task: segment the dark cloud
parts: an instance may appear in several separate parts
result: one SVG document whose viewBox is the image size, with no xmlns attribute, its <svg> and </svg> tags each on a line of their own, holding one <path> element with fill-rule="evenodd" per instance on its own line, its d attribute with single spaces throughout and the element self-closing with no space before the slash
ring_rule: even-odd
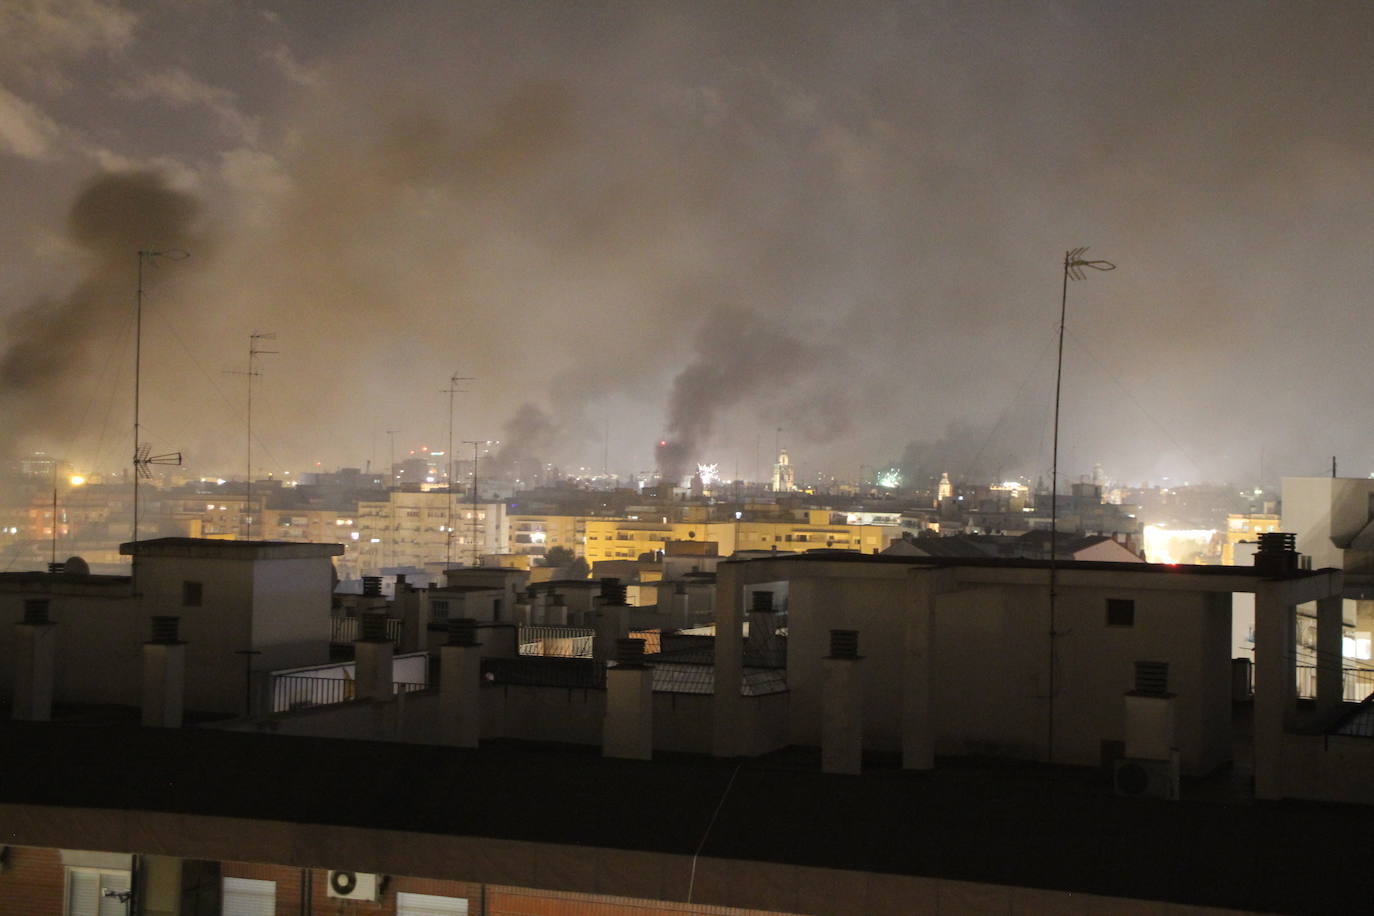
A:
<svg viewBox="0 0 1374 916">
<path fill-rule="evenodd" d="M 80 277 L 66 297 L 41 301 L 11 316 L 6 327 L 7 346 L 0 355 L 0 394 L 6 399 L 8 415 L 3 442 L 7 448 L 17 436 L 63 438 L 78 417 L 82 385 L 89 382 L 94 362 L 132 325 L 133 311 L 129 306 L 137 287 L 137 274 L 141 251 L 192 249 L 208 257 L 208 236 L 196 226 L 201 204 L 191 195 L 171 188 L 156 172 L 138 171 L 99 175 L 79 192 L 68 214 L 66 237 L 75 247 Z"/>
<path fill-rule="evenodd" d="M 1057 319 L 1061 252 L 1085 243 L 1121 268 L 1071 289 L 1061 464 L 1074 476 L 1098 461 L 1128 476 L 1248 474 L 1263 447 L 1269 469 L 1310 466 L 1308 452 L 1350 454 L 1347 467 L 1374 470 L 1373 411 L 1357 371 L 1374 207 L 1373 6 L 1342 2 L 1294 6 L 1237 2 L 1205 4 L 737 4 L 411 4 L 404 16 L 362 5 L 277 4 L 275 22 L 221 5 L 122 19 L 117 42 L 88 43 L 10 73 L 5 88 L 54 125 L 47 153 L 0 172 L 16 245 L 0 250 L 13 317 L 42 297 L 59 307 L 103 253 L 52 227 L 94 161 L 158 163 L 213 216 L 219 245 L 159 279 L 177 336 L 160 327 L 148 354 L 149 419 L 204 466 L 236 468 L 236 396 L 219 374 L 254 330 L 276 330 L 281 354 L 265 363 L 255 415 L 274 464 L 361 464 L 381 430 L 398 427 L 410 445 L 442 442 L 448 415 L 440 390 L 454 368 L 477 378 L 456 412 L 460 438 L 496 438 L 527 401 L 547 413 L 555 431 L 541 460 L 598 466 L 607 425 L 613 472 L 645 469 L 666 431 L 678 466 L 745 453 L 777 427 L 800 468 L 839 471 L 880 463 L 917 441 L 987 473 L 1042 466 L 1053 370 L 1035 357 Z M 33 317 L 18 316 L 7 340 L 19 378 L 66 377 Z M 33 382 L 43 390 L 13 425 L 31 446 L 58 447 L 48 410 L 71 386 Z M 1007 453 L 997 462 L 970 446 L 1012 406 L 1039 422 L 998 429 Z M 129 302 L 133 243 L 112 239 L 110 259 L 124 274 L 93 292 Z M 108 343 L 119 330 L 88 314 L 84 325 Z M 227 119 L 256 127 L 236 140 L 213 128 Z M 134 100 L 110 86 L 158 87 Z M 145 78 L 174 71 L 188 76 L 174 85 Z"/>
</svg>

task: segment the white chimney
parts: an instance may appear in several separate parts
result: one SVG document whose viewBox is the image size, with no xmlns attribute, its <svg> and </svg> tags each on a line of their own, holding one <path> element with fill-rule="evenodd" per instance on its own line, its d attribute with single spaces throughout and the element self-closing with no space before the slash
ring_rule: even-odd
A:
<svg viewBox="0 0 1374 916">
<path fill-rule="evenodd" d="M 361 636 L 354 644 L 355 656 L 355 694 L 357 698 L 388 699 L 393 695 L 393 663 L 394 647 L 386 632 L 387 616 L 382 612 L 367 612 L 361 615 Z"/>
<path fill-rule="evenodd" d="M 409 584 L 403 574 L 397 574 L 393 603 L 399 614 L 402 623 L 401 650 L 407 653 L 427 651 L 428 631 L 427 621 L 423 619 L 420 596 L 417 590 Z"/>
<path fill-rule="evenodd" d="M 481 714 L 480 701 L 481 679 L 481 646 L 476 640 L 476 627 L 474 619 L 449 620 L 449 636 L 447 644 L 440 648 L 440 692 L 441 740 L 443 744 L 460 747 L 477 747 L 481 736 Z"/>
<path fill-rule="evenodd" d="M 822 702 L 822 770 L 827 773 L 858 774 L 862 771 L 863 706 L 862 701 L 862 685 L 859 666 L 862 659 L 858 654 L 858 630 L 830 630 L 831 651 L 829 656 L 823 659 L 824 680 Z"/>
<path fill-rule="evenodd" d="M 649 760 L 652 756 L 653 718 L 653 669 L 644 663 L 644 640 L 622 638 L 616 640 L 616 664 L 607 669 L 606 710 L 603 722 L 603 757 Z"/>
<path fill-rule="evenodd" d="M 535 599 L 542 603 L 542 617 L 538 612 L 536 616 L 542 624 L 553 626 L 564 626 L 568 624 L 568 608 L 564 599 L 558 592 L 552 592 L 546 598 L 542 597 Z"/>
<path fill-rule="evenodd" d="M 690 602 L 691 598 L 684 582 L 679 582 L 675 584 L 673 593 L 671 597 L 671 611 L 670 626 L 679 629 L 690 628 L 693 624 Z"/>
<path fill-rule="evenodd" d="M 185 678 L 185 658 L 186 644 L 178 638 L 178 616 L 152 616 L 152 638 L 143 645 L 142 725 L 157 727 L 181 727 L 183 718 Z"/>
<path fill-rule="evenodd" d="M 1132 759 L 1169 761 L 1176 748 L 1175 695 L 1167 691 L 1168 663 L 1162 662 L 1136 661 L 1135 689 L 1124 694 L 1125 714 L 1125 756 Z"/>
<path fill-rule="evenodd" d="M 12 717 L 17 720 L 50 721 L 54 689 L 56 626 L 48 617 L 49 599 L 36 598 L 24 600 L 24 619 L 15 624 L 15 674 Z"/>
</svg>

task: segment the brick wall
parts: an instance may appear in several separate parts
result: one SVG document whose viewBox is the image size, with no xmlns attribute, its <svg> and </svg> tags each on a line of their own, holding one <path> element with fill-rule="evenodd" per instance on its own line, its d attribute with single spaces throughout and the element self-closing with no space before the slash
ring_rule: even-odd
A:
<svg viewBox="0 0 1374 916">
<path fill-rule="evenodd" d="M 467 898 L 473 914 L 480 913 L 480 885 L 454 881 L 391 876 L 387 878 L 380 901 L 376 902 L 342 900 L 328 896 L 327 869 L 311 869 L 311 916 L 396 916 L 396 893 L 403 892 Z M 276 881 L 276 916 L 297 916 L 300 910 L 302 870 L 294 868 L 238 862 L 222 862 L 221 876 Z"/>
<path fill-rule="evenodd" d="M 28 847 L 10 846 L 0 876 L 0 916 L 62 916 L 65 874 L 58 850 Z"/>
</svg>

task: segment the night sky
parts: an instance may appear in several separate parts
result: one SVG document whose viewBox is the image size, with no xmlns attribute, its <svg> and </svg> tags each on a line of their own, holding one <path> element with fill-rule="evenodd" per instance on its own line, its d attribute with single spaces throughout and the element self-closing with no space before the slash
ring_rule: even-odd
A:
<svg viewBox="0 0 1374 916">
<path fill-rule="evenodd" d="M 135 253 L 141 246 L 188 248 L 193 258 L 149 270 L 144 330 L 146 438 L 156 451 L 185 450 L 191 469 L 226 474 L 242 469 L 244 377 L 249 333 L 276 332 L 255 398 L 260 468 L 278 472 L 387 460 L 389 427 L 400 449 L 446 441 L 449 375 L 477 376 L 457 402 L 456 439 L 518 439 L 515 450 L 599 471 L 606 425 L 613 473 L 652 469 L 660 437 L 681 445 L 684 461 L 718 461 L 725 477 L 764 475 L 777 435 L 807 480 L 819 470 L 847 478 L 904 460 L 913 471 L 1002 476 L 1047 474 L 1062 253 L 1081 244 L 1120 267 L 1070 286 L 1061 471 L 1071 480 L 1099 463 L 1118 482 L 1232 480 L 1322 473 L 1335 453 L 1346 475 L 1374 472 L 1374 384 L 1367 369 L 1374 281 L 1374 6 L 1366 2 L 801 3 L 147 2 L 4 0 L 0 4 L 0 297 L 5 448 L 46 448 L 92 471 L 120 468 L 128 458 Z"/>
</svg>

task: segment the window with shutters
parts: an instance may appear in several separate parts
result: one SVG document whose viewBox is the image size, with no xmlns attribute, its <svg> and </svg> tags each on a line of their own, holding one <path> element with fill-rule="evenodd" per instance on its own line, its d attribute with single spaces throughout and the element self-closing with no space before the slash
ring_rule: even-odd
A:
<svg viewBox="0 0 1374 916">
<path fill-rule="evenodd" d="M 240 878 L 224 877 L 222 884 L 222 916 L 276 916 L 276 882 L 272 881 Z"/>
<path fill-rule="evenodd" d="M 66 916 L 127 916 L 131 912 L 127 899 L 121 900 L 119 895 L 128 893 L 131 886 L 129 871 L 68 867 L 66 878 Z"/>
<path fill-rule="evenodd" d="M 397 916 L 466 916 L 469 912 L 467 899 L 454 897 L 401 892 L 397 894 Z"/>
</svg>

